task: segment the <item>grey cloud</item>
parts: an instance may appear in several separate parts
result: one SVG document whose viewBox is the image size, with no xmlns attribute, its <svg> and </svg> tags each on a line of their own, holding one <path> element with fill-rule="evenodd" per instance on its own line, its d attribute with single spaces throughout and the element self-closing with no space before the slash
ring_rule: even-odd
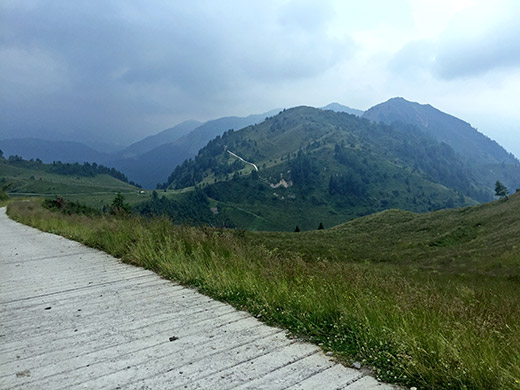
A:
<svg viewBox="0 0 520 390">
<path fill-rule="evenodd" d="M 511 9 L 507 18 L 476 35 L 460 34 L 445 36 L 440 39 L 433 70 L 436 75 L 444 79 L 453 79 L 461 77 L 473 77 L 493 70 L 514 67 L 520 67 L 520 25 L 518 21 L 520 14 L 520 6 L 516 5 Z"/>
<path fill-rule="evenodd" d="M 430 71 L 435 61 L 435 45 L 432 41 L 426 40 L 419 40 L 409 42 L 405 45 L 396 53 L 392 56 L 388 63 L 389 70 L 396 74 L 406 78 L 412 78 L 420 75 L 425 71 Z"/>
<path fill-rule="evenodd" d="M 395 74 L 406 78 L 415 77 L 420 77 L 422 73 L 429 73 L 438 79 L 447 80 L 468 77 L 475 77 L 490 71 L 520 66 L 520 24 L 518 24 L 516 16 L 520 16 L 520 7 L 515 7 L 519 12 L 512 10 L 506 19 L 477 33 L 472 33 L 461 26 L 456 26 L 459 28 L 449 30 L 437 40 L 421 40 L 411 41 L 406 44 L 388 60 L 388 69 Z"/>
<path fill-rule="evenodd" d="M 313 0 L 293 0 L 283 6 L 278 19 L 282 24 L 297 28 L 304 31 L 318 31 L 325 26 L 327 22 L 333 15 L 334 10 L 332 8 L 330 4 L 323 2 L 317 2 Z"/>
<path fill-rule="evenodd" d="M 133 139 L 153 126 L 168 126 L 167 120 L 186 119 L 186 115 L 208 115 L 216 110 L 227 115 L 225 104 L 239 96 L 242 89 L 253 84 L 269 84 L 314 77 L 324 72 L 344 57 L 351 55 L 353 45 L 330 40 L 321 28 L 331 15 L 324 6 L 320 12 L 310 3 L 293 2 L 281 7 L 274 1 L 251 4 L 233 0 L 216 3 L 202 0 L 189 2 L 157 1 L 49 1 L 27 4 L 13 2 L 1 4 L 0 53 L 0 70 L 7 70 L 0 77 L 4 89 L 0 101 L 5 110 L 1 118 L 3 122 L 19 124 L 3 129 L 10 136 L 21 129 L 33 127 L 36 121 L 41 131 L 58 129 L 71 133 L 106 134 L 111 129 L 115 130 L 114 139 L 120 139 L 120 132 Z M 23 99 L 18 98 L 21 86 L 24 92 Z M 32 64 L 23 68 L 17 67 L 19 63 Z"/>
</svg>

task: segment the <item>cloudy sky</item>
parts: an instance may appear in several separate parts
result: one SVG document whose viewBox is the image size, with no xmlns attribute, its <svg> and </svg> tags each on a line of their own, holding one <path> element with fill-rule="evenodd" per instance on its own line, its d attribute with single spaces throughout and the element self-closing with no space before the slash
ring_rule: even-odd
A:
<svg viewBox="0 0 520 390">
<path fill-rule="evenodd" d="M 395 96 L 432 105 L 467 121 L 520 157 L 520 0 L 269 0 L 255 1 L 233 0 L 97 0 L 0 0 L 0 138 L 29 136 L 87 141 L 103 141 L 124 145 L 188 119 L 204 120 L 230 115 L 243 115 L 299 105 L 322 106 L 334 101 L 356 108 L 365 109 Z"/>
</svg>

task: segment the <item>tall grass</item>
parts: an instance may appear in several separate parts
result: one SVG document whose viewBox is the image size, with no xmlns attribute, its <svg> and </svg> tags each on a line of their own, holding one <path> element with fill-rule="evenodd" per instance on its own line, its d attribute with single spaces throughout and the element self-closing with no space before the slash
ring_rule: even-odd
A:
<svg viewBox="0 0 520 390">
<path fill-rule="evenodd" d="M 197 288 L 203 293 L 248 311 L 265 322 L 287 328 L 295 335 L 320 345 L 347 363 L 357 360 L 372 368 L 377 377 L 386 381 L 432 389 L 520 389 L 520 296 L 517 283 L 513 281 L 420 273 L 385 264 L 344 263 L 332 261 L 304 261 L 298 256 L 285 252 L 282 257 L 278 252 L 250 242 L 242 232 L 201 227 L 174 226 L 165 218 L 155 219 L 72 216 L 49 212 L 30 203 L 11 203 L 8 210 L 9 216 L 21 222 L 74 239 L 117 256 L 127 262 L 153 270 L 163 276 Z"/>
</svg>

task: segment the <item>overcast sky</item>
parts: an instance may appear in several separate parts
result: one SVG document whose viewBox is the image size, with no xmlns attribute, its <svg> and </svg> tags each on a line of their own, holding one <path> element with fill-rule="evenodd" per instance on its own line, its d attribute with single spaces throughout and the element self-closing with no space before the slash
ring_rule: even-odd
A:
<svg viewBox="0 0 520 390">
<path fill-rule="evenodd" d="M 187 119 L 205 120 L 230 115 L 244 115 L 300 105 L 322 106 L 334 101 L 363 110 L 395 96 L 431 105 L 467 121 L 520 157 L 520 0 L 312 0 L 292 1 L 196 0 L 184 1 L 162 0 L 44 0 L 0 0 L 0 138 L 30 136 L 81 140 L 96 139 L 114 143 L 127 144 Z"/>
</svg>

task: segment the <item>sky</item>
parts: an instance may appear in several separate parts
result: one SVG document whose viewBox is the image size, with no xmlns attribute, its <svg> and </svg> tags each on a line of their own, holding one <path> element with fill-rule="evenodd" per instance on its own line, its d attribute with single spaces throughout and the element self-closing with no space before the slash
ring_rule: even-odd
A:
<svg viewBox="0 0 520 390">
<path fill-rule="evenodd" d="M 230 115 L 242 116 L 301 105 L 321 107 L 333 101 L 363 110 L 396 96 L 433 106 L 468 122 L 518 156 L 520 150 L 520 0 L 277 0 L 248 1 L 240 0 L 131 0 L 0 0 L 0 138 L 27 137 L 74 140 L 95 144 L 105 142 L 123 146 L 188 119 L 207 120 Z"/>
</svg>

